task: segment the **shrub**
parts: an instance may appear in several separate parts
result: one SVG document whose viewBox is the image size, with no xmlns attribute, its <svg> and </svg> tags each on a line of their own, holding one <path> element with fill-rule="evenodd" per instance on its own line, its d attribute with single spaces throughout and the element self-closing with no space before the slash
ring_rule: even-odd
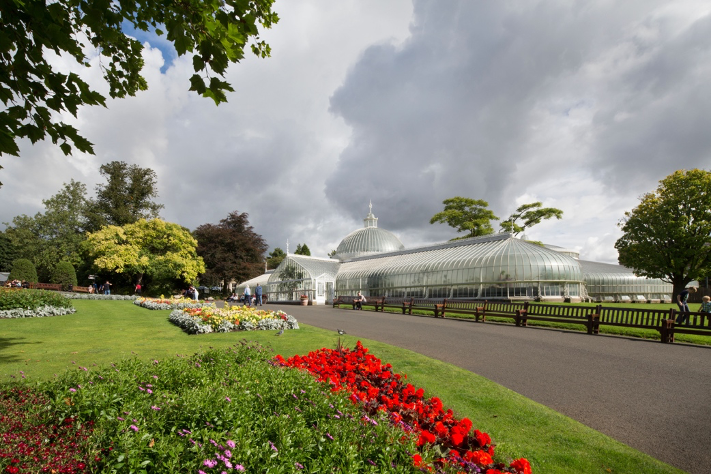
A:
<svg viewBox="0 0 712 474">
<path fill-rule="evenodd" d="M 14 261 L 13 260 L 12 269 L 8 278 L 10 280 L 17 280 L 31 282 L 38 282 L 37 272 L 34 264 L 30 260 L 21 258 Z"/>
<path fill-rule="evenodd" d="M 67 290 L 70 285 L 75 286 L 77 285 L 77 278 L 75 270 L 72 264 L 67 261 L 60 261 L 52 272 L 51 283 L 61 284 L 63 289 Z"/>
</svg>

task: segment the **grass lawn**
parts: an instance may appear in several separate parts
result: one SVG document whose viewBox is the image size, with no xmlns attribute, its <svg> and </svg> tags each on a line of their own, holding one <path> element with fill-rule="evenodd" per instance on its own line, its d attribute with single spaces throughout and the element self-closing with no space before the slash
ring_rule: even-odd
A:
<svg viewBox="0 0 712 474">
<path fill-rule="evenodd" d="M 64 370 L 107 364 L 125 358 L 136 357 L 143 360 L 173 357 L 177 354 L 190 354 L 211 347 L 226 347 L 244 338 L 271 346 L 275 352 L 287 357 L 296 354 L 304 354 L 322 347 L 335 348 L 339 340 L 333 332 L 302 325 L 301 330 L 287 331 L 279 338 L 270 331 L 189 336 L 167 321 L 169 311 L 152 311 L 138 307 L 127 301 L 77 301 L 73 302 L 78 311 L 74 315 L 46 318 L 0 320 L 0 381 L 20 380 L 24 374 L 26 382 L 51 378 Z M 374 355 L 391 364 L 395 372 L 407 374 L 409 383 L 425 389 L 428 396 L 439 396 L 446 407 L 452 408 L 458 415 L 470 418 L 476 428 L 489 433 L 496 444 L 498 456 L 529 458 L 535 473 L 667 473 L 682 472 L 475 374 L 403 349 L 369 340 L 361 341 Z M 348 347 L 355 347 L 356 337 L 341 336 L 341 342 Z"/>
</svg>

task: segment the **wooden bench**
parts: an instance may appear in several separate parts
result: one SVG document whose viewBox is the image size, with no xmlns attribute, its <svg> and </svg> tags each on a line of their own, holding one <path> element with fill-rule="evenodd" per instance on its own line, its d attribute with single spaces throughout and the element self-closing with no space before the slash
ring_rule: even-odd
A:
<svg viewBox="0 0 712 474">
<path fill-rule="evenodd" d="M 61 291 L 62 289 L 62 285 L 60 284 L 44 283 L 30 283 L 30 288 L 33 289 L 39 289 L 57 291 Z"/>
<path fill-rule="evenodd" d="M 89 293 L 92 291 L 92 287 L 74 286 L 73 285 L 72 291 L 82 293 Z"/>
<path fill-rule="evenodd" d="M 588 334 L 598 334 L 600 330 L 600 314 L 594 308 L 579 306 L 536 304 L 531 304 L 525 303 L 525 308 L 518 310 L 517 326 L 527 327 L 528 320 L 535 320 L 551 322 L 581 324 L 586 326 Z"/>
<path fill-rule="evenodd" d="M 675 339 L 675 334 L 684 334 L 706 336 L 711 336 L 710 325 L 710 313 L 692 312 L 689 313 L 689 325 L 680 325 L 675 323 L 681 312 L 671 308 L 669 319 L 663 320 L 660 331 L 661 335 L 661 342 L 666 343 L 674 343 Z"/>
<path fill-rule="evenodd" d="M 374 297 L 366 297 L 366 301 L 363 305 L 370 305 L 374 306 L 376 312 L 380 311 L 383 312 L 386 298 L 382 297 L 372 296 Z M 356 309 L 356 305 L 360 301 L 352 296 L 338 296 L 333 302 L 333 308 L 337 307 L 342 304 L 348 304 L 352 305 L 352 309 Z"/>
</svg>

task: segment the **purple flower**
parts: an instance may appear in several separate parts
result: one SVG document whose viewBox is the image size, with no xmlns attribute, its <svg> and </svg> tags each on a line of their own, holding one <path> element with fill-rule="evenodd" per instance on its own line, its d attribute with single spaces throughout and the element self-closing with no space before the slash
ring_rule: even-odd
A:
<svg viewBox="0 0 712 474">
<path fill-rule="evenodd" d="M 72 392 L 76 392 L 76 389 L 72 388 L 70 388 L 69 391 Z"/>
<path fill-rule="evenodd" d="M 203 464 L 209 468 L 212 468 L 216 466 L 217 465 L 217 461 L 209 459 L 205 459 Z"/>
<path fill-rule="evenodd" d="M 274 444 L 270 441 L 269 442 L 270 446 L 273 451 L 278 452 L 278 450 Z"/>
<path fill-rule="evenodd" d="M 152 409 L 157 411 L 161 409 L 160 407 L 153 405 L 155 406 L 151 406 L 151 410 Z"/>
<path fill-rule="evenodd" d="M 124 418 L 120 417 L 117 417 L 117 420 L 122 421 L 124 421 Z"/>
<path fill-rule="evenodd" d="M 234 449 L 236 445 L 234 441 L 230 440 L 229 439 L 226 443 L 230 448 Z"/>
<path fill-rule="evenodd" d="M 224 453 L 226 458 L 231 458 L 232 454 L 230 450 L 225 450 Z"/>
<path fill-rule="evenodd" d="M 140 429 L 136 426 L 132 424 L 129 428 L 135 431 L 136 432 L 140 431 L 138 430 Z"/>
<path fill-rule="evenodd" d="M 233 466 L 231 462 L 227 460 L 223 460 L 223 461 L 225 465 L 228 469 L 231 469 Z"/>
<path fill-rule="evenodd" d="M 238 464 L 234 466 L 234 469 L 241 472 L 244 472 L 245 470 L 244 466 Z"/>
<path fill-rule="evenodd" d="M 371 460 L 367 458 L 367 460 L 371 465 L 376 466 L 376 463 Z"/>
<path fill-rule="evenodd" d="M 148 394 L 152 394 L 154 392 L 150 389 L 148 389 L 146 390 Z"/>
<path fill-rule="evenodd" d="M 329 439 L 333 441 L 334 438 L 327 432 L 326 435 L 326 437 L 330 438 Z"/>
<path fill-rule="evenodd" d="M 299 469 L 304 469 L 304 466 L 297 462 L 295 463 L 295 467 L 297 467 Z"/>
<path fill-rule="evenodd" d="M 225 399 L 226 401 L 231 402 L 231 399 L 230 398 L 226 396 Z"/>
</svg>

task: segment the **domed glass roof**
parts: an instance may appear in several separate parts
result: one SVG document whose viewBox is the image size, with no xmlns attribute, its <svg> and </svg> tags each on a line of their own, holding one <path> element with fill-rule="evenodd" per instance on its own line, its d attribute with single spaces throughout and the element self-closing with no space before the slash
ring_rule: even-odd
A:
<svg viewBox="0 0 712 474">
<path fill-rule="evenodd" d="M 377 228 L 377 218 L 370 212 L 364 220 L 364 228 L 359 229 L 351 233 L 343 239 L 337 248 L 336 253 L 334 257 L 342 261 L 358 257 L 402 250 L 405 248 L 399 239 L 392 233 L 386 230 Z M 369 205 L 369 211 L 371 211 L 371 205 Z"/>
</svg>

